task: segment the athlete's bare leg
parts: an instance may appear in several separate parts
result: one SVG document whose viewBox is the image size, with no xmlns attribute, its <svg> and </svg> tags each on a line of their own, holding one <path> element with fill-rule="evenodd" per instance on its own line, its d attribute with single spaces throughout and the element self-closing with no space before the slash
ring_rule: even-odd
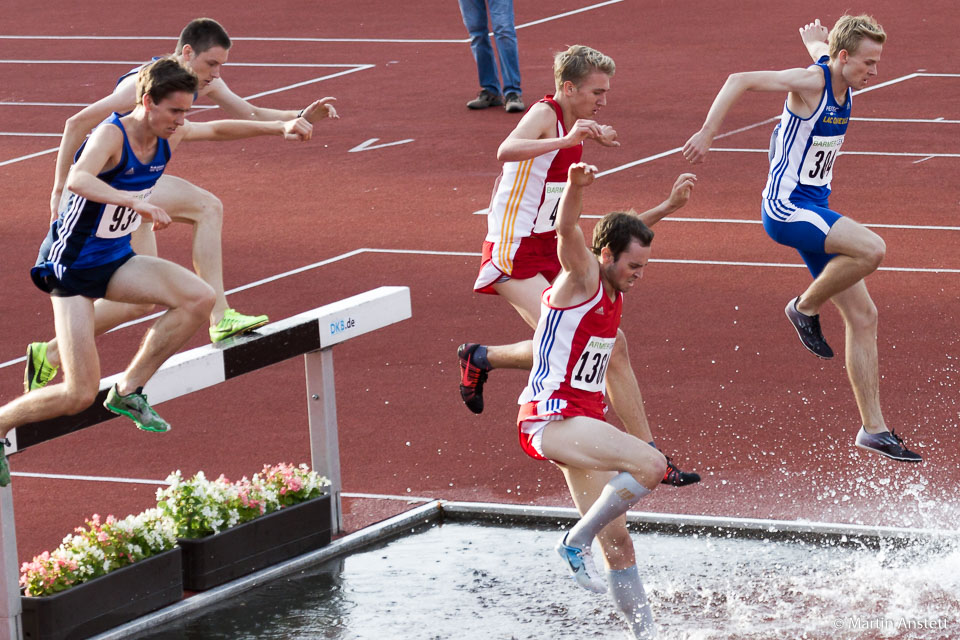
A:
<svg viewBox="0 0 960 640">
<path fill-rule="evenodd" d="M 885 254 L 885 243 L 880 236 L 858 223 L 848 218 L 840 218 L 832 227 L 826 237 L 824 251 L 830 254 L 837 254 L 801 296 L 795 309 L 808 316 L 817 315 L 821 306 L 836 295 L 847 290 L 878 268 Z"/>
<path fill-rule="evenodd" d="M 832 300 L 840 311 L 845 323 L 846 331 L 845 355 L 847 371 L 860 413 L 864 429 L 869 433 L 888 431 L 881 410 L 879 398 L 879 373 L 877 339 L 878 317 L 877 309 L 868 292 L 865 284 L 862 280 L 846 290 L 835 295 Z"/>
<path fill-rule="evenodd" d="M 540 297 L 542 292 L 551 285 L 541 273 L 529 279 L 512 279 L 492 285 L 498 294 L 510 303 L 530 327 L 535 330 L 538 322 L 540 311 Z M 487 360 L 493 368 L 505 368 L 530 370 L 533 365 L 532 339 L 508 345 L 487 346 Z"/>
<path fill-rule="evenodd" d="M 138 304 L 153 303 L 168 309 L 148 331 L 137 353 L 117 384 L 117 392 L 124 396 L 143 386 L 159 367 L 185 343 L 203 323 L 210 312 L 215 296 L 209 285 L 179 265 L 150 256 L 135 256 L 121 267 L 110 280 L 106 295 L 108 299 Z"/>
<path fill-rule="evenodd" d="M 130 304 L 103 299 L 99 299 L 94 303 L 95 317 L 94 335 L 99 336 L 122 324 L 147 315 L 153 312 L 155 306 L 151 304 Z M 154 233 L 147 228 L 148 234 L 144 232 L 145 227 L 150 227 L 149 223 L 143 223 L 131 236 L 131 244 L 133 249 L 138 255 L 157 256 L 157 246 Z M 61 363 L 58 340 L 56 337 L 47 344 L 46 359 L 51 365 L 59 367 Z"/>
<path fill-rule="evenodd" d="M 61 357 L 64 374 L 63 381 L 18 397 L 0 409 L 0 438 L 5 437 L 9 430 L 24 424 L 38 422 L 58 416 L 75 414 L 85 409 L 93 403 L 99 390 L 100 374 L 99 361 L 94 338 L 94 306 L 91 300 L 82 296 L 62 297 L 51 296 L 54 313 L 56 331 L 62 345 Z"/>
<path fill-rule="evenodd" d="M 181 178 L 170 175 L 163 175 L 155 186 L 150 202 L 164 209 L 174 222 L 189 223 L 194 227 L 192 251 L 194 269 L 198 276 L 213 288 L 216 298 L 209 320 L 212 327 L 219 322 L 228 306 L 225 295 L 223 278 L 221 238 L 223 219 L 223 207 L 221 201 L 210 192 L 200 188 Z"/>
</svg>

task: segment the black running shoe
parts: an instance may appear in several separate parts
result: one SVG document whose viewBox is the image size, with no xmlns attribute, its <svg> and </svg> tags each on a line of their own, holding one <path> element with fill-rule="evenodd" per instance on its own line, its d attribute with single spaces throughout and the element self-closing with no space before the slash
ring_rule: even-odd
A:
<svg viewBox="0 0 960 640">
<path fill-rule="evenodd" d="M 696 483 L 701 480 L 699 474 L 692 472 L 683 472 L 674 464 L 669 456 L 665 456 L 667 460 L 667 467 L 663 478 L 661 484 L 676 486 L 684 486 Z"/>
<path fill-rule="evenodd" d="M 921 456 L 907 449 L 904 445 L 903 440 L 892 431 L 873 434 L 867 432 L 862 427 L 856 438 L 855 443 L 859 448 L 879 454 L 894 460 L 905 462 L 922 462 Z"/>
<path fill-rule="evenodd" d="M 461 376 L 460 387 L 460 393 L 463 401 L 470 410 L 476 414 L 482 413 L 484 406 L 482 393 L 484 384 L 487 379 L 488 369 L 481 368 L 473 363 L 473 357 L 476 350 L 480 345 L 475 343 L 464 343 L 458 349 L 458 356 Z"/>
<path fill-rule="evenodd" d="M 822 334 L 818 315 L 808 316 L 797 310 L 796 305 L 800 298 L 798 297 L 789 301 L 785 309 L 785 314 L 793 325 L 804 347 L 814 354 L 823 359 L 832 359 L 835 353 L 826 342 Z"/>
</svg>

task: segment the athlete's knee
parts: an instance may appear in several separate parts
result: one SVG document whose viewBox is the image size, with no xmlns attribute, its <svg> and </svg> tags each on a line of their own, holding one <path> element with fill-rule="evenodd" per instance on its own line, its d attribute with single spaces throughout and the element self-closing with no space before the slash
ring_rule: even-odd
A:
<svg viewBox="0 0 960 640">
<path fill-rule="evenodd" d="M 79 413 L 92 405 L 96 399 L 99 390 L 97 384 L 94 384 L 92 379 L 88 380 L 69 380 L 68 378 L 65 382 L 63 395 L 61 399 L 61 409 L 65 415 L 73 415 Z M 95 380 L 98 384 L 99 379 Z"/>
<path fill-rule="evenodd" d="M 216 196 L 209 192 L 203 192 L 203 196 L 198 203 L 200 214 L 199 222 L 210 225 L 222 226 L 223 218 L 223 205 L 221 200 Z"/>
<path fill-rule="evenodd" d="M 667 462 L 665 456 L 657 449 L 648 445 L 647 443 L 643 443 L 642 455 L 642 459 L 638 461 L 638 473 L 634 473 L 634 476 L 637 481 L 651 491 L 656 489 L 666 472 L 667 466 Z"/>
<path fill-rule="evenodd" d="M 871 271 L 875 270 L 879 267 L 885 256 L 886 250 L 886 246 L 884 240 L 878 235 L 871 232 L 861 246 L 860 258 Z"/>
<path fill-rule="evenodd" d="M 192 281 L 189 287 L 184 294 L 178 307 L 185 310 L 198 317 L 207 317 L 215 304 L 216 296 L 214 289 L 207 283 L 196 276 L 192 276 Z"/>
</svg>

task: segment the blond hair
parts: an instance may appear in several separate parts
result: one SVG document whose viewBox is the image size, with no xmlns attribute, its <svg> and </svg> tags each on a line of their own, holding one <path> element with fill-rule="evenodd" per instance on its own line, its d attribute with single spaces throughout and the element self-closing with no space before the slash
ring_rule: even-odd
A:
<svg viewBox="0 0 960 640">
<path fill-rule="evenodd" d="M 559 52 L 554 56 L 554 71 L 557 92 L 565 82 L 570 81 L 577 87 L 591 72 L 600 71 L 611 77 L 615 74 L 615 64 L 612 58 L 592 48 L 582 45 L 573 45 L 565 51 Z"/>
<path fill-rule="evenodd" d="M 857 16 L 843 15 L 834 25 L 829 34 L 829 57 L 835 60 L 841 50 L 845 50 L 851 55 L 856 54 L 862 40 L 866 37 L 882 45 L 886 39 L 886 34 L 881 25 L 871 16 L 865 14 Z"/>
</svg>

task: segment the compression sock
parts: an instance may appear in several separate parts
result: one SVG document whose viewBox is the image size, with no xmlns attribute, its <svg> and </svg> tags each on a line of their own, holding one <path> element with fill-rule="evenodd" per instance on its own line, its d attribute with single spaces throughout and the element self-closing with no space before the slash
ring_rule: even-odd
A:
<svg viewBox="0 0 960 640">
<path fill-rule="evenodd" d="M 578 522 L 571 528 L 567 537 L 567 545 L 583 549 L 589 548 L 598 532 L 613 520 L 627 512 L 628 509 L 651 491 L 639 483 L 630 473 L 620 472 L 604 487 L 599 497 Z"/>
<path fill-rule="evenodd" d="M 643 585 L 638 572 L 638 567 L 635 565 L 626 569 L 618 570 L 608 570 L 609 593 L 617 608 L 623 615 L 634 638 L 638 640 L 648 640 L 656 638 L 656 628 Z"/>
</svg>

